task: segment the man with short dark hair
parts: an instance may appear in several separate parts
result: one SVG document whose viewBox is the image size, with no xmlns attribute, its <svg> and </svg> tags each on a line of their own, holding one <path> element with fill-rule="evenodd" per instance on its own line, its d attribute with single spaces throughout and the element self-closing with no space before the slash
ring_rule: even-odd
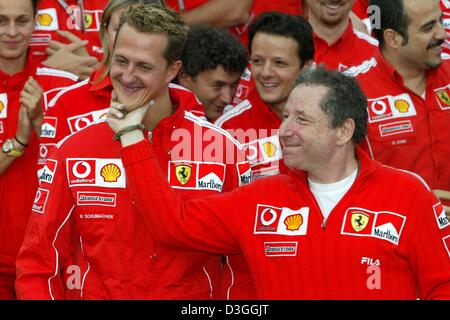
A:
<svg viewBox="0 0 450 320">
<path fill-rule="evenodd" d="M 167 185 L 157 162 L 153 148 L 144 138 L 142 131 L 136 130 L 121 139 L 122 147 L 121 153 L 136 206 L 160 245 L 225 254 L 245 254 L 259 299 L 450 299 L 450 222 L 442 229 L 437 215 L 443 211 L 441 204 L 416 175 L 386 166 L 372 160 L 356 145 L 365 137 L 367 117 L 367 101 L 356 80 L 337 72 L 320 67 L 303 71 L 290 95 L 283 114 L 280 136 L 285 162 L 289 169 L 288 175 L 278 175 L 256 181 L 231 193 L 206 199 L 183 201 Z M 148 107 L 142 107 L 126 114 L 116 109 L 110 109 L 110 127 L 115 131 L 132 124 L 140 123 Z"/>
<path fill-rule="evenodd" d="M 225 107 L 230 104 L 235 93 L 238 81 L 247 64 L 246 52 L 244 46 L 231 34 L 225 30 L 213 27 L 209 25 L 201 25 L 190 29 L 188 35 L 188 39 L 181 58 L 182 63 L 182 67 L 178 76 L 179 83 L 189 89 L 197 96 L 204 108 L 207 119 L 212 122 L 222 115 Z"/>
<path fill-rule="evenodd" d="M 442 46 L 447 36 L 442 21 L 442 13 L 439 0 L 422 1 L 418 0 L 374 0 L 369 3 L 380 9 L 380 28 L 373 31 L 380 44 L 379 49 L 372 58 L 359 66 L 349 70 L 349 74 L 356 76 L 368 98 L 369 121 L 367 138 L 364 145 L 371 157 L 387 165 L 411 171 L 420 175 L 447 207 L 447 214 L 450 213 L 450 199 L 450 133 L 448 129 L 450 124 L 450 63 L 447 55 L 442 55 Z"/>
<path fill-rule="evenodd" d="M 64 299 L 64 285 L 58 275 L 75 248 L 75 244 L 81 243 L 83 254 L 89 265 L 80 288 L 83 299 L 211 299 L 214 279 L 205 265 L 211 256 L 203 253 L 166 249 L 156 245 L 151 234 L 137 212 L 129 192 L 127 179 L 120 159 L 118 139 L 120 135 L 128 135 L 131 127 L 116 135 L 105 122 L 98 122 L 83 129 L 61 141 L 46 162 L 47 174 L 42 176 L 35 199 L 26 235 L 18 257 L 16 287 L 20 299 Z M 180 56 L 187 37 L 187 27 L 173 10 L 151 5 L 141 5 L 127 9 L 121 17 L 111 61 L 110 76 L 115 92 L 112 103 L 116 105 L 140 106 L 144 103 L 152 104 L 141 127 L 146 129 L 147 138 L 157 147 L 161 165 L 171 186 L 185 197 L 205 196 L 227 191 L 246 181 L 251 173 L 248 162 L 237 163 L 234 157 L 227 157 L 227 152 L 233 153 L 238 160 L 239 145 L 221 130 L 191 113 L 201 107 L 194 95 L 183 87 L 170 84 L 177 74 L 181 65 Z M 205 149 L 210 143 L 201 139 L 205 135 L 222 144 L 212 156 Z M 216 266 L 220 269 L 220 259 L 216 256 Z M 91 292 L 84 292 L 85 285 L 90 287 Z"/>
</svg>

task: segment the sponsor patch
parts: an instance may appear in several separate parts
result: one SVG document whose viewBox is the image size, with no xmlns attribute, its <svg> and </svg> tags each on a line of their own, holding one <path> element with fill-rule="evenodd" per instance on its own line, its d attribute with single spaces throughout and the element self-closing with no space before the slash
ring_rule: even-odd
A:
<svg viewBox="0 0 450 320">
<path fill-rule="evenodd" d="M 0 119 L 4 119 L 7 118 L 8 102 L 8 97 L 6 93 L 1 93 L 0 96 Z"/>
<path fill-rule="evenodd" d="M 82 115 L 78 115 L 73 117 L 68 118 L 67 120 L 71 133 L 77 132 L 78 131 L 90 125 L 91 124 L 100 120 L 106 119 L 107 116 L 108 108 L 100 110 L 99 110 L 88 113 Z"/>
<path fill-rule="evenodd" d="M 51 117 L 45 116 L 42 123 L 41 130 L 41 138 L 52 138 L 52 139 L 56 138 L 57 122 L 57 118 L 55 117 Z"/>
<path fill-rule="evenodd" d="M 39 188 L 38 189 L 35 196 L 34 202 L 32 206 L 32 211 L 42 214 L 44 213 L 46 204 L 48 199 L 49 193 L 49 191 L 45 189 Z"/>
<path fill-rule="evenodd" d="M 56 146 L 56 143 L 41 143 L 39 147 L 39 152 L 38 165 L 45 165 L 45 163 L 46 163 L 49 151 Z"/>
<path fill-rule="evenodd" d="M 446 216 L 445 211 L 441 203 L 439 202 L 433 206 L 433 209 L 435 216 L 439 229 L 442 229 L 450 225 L 450 221 L 448 220 Z"/>
<path fill-rule="evenodd" d="M 47 8 L 49 9 L 38 10 L 37 12 L 35 26 L 35 30 L 38 31 L 55 31 L 59 29 L 59 24 L 56 9 L 52 8 Z"/>
<path fill-rule="evenodd" d="M 54 181 L 53 180 L 56 170 L 58 162 L 56 160 L 48 159 L 42 169 L 38 170 L 38 177 L 40 181 L 41 182 L 45 182 L 50 184 Z"/>
<path fill-rule="evenodd" d="M 117 195 L 114 193 L 91 192 L 90 192 L 77 192 L 77 205 L 82 206 L 99 206 L 116 207 L 116 201 Z"/>
<path fill-rule="evenodd" d="M 52 39 L 51 35 L 49 34 L 32 34 L 30 41 L 30 46 L 43 46 L 48 45 L 48 44 Z"/>
<path fill-rule="evenodd" d="M 309 208 L 305 207 L 295 210 L 286 207 L 280 208 L 267 205 L 258 204 L 256 210 L 256 216 L 255 221 L 254 234 L 275 234 L 293 236 L 306 235 L 309 215 Z"/>
<path fill-rule="evenodd" d="M 449 235 L 447 236 L 442 239 L 447 252 L 450 259 L 450 235 Z"/>
<path fill-rule="evenodd" d="M 77 159 L 71 158 L 66 160 L 67 162 L 67 174 L 69 187 L 86 185 L 87 186 L 94 186 L 108 188 L 125 188 L 126 186 L 125 171 L 122 163 L 120 159 L 103 159 L 81 158 Z"/>
<path fill-rule="evenodd" d="M 380 136 L 383 137 L 401 134 L 409 132 L 413 132 L 413 126 L 411 121 L 410 120 L 406 120 L 404 121 L 399 121 L 386 124 L 380 124 L 379 126 Z"/>
<path fill-rule="evenodd" d="M 172 188 L 181 189 L 188 189 L 211 190 L 221 192 L 224 184 L 225 174 L 225 165 L 218 163 L 190 161 L 170 161 L 168 171 L 168 181 Z"/>
<path fill-rule="evenodd" d="M 3 121 L 0 120 L 0 134 L 3 134 L 4 132 L 3 125 Z"/>
<path fill-rule="evenodd" d="M 442 110 L 449 110 L 450 108 L 450 91 L 449 86 L 444 87 L 438 88 L 434 90 L 435 94 L 436 100 L 438 104 Z"/>
<path fill-rule="evenodd" d="M 98 10 L 84 10 L 84 22 L 86 30 L 86 32 L 94 32 L 99 31 L 99 28 L 101 19 L 102 11 Z M 81 15 L 80 9 L 78 7 L 74 6 L 73 8 L 73 12 L 71 16 L 72 23 L 70 24 L 74 26 L 76 30 L 81 30 L 81 26 L 79 22 L 77 23 L 76 23 Z"/>
<path fill-rule="evenodd" d="M 369 123 L 372 123 L 392 119 L 415 116 L 417 113 L 415 107 L 409 94 L 405 93 L 397 96 L 387 96 L 379 98 L 373 99 L 368 99 Z"/>
<path fill-rule="evenodd" d="M 389 242 L 398 245 L 403 228 L 407 218 L 397 213 L 389 212 L 374 212 L 366 209 L 358 208 L 348 208 L 345 214 L 341 231 L 341 234 L 346 235 L 378 238 Z"/>
<path fill-rule="evenodd" d="M 245 145 L 247 159 L 250 163 L 253 166 L 266 163 L 278 161 L 282 158 L 282 152 L 280 143 L 278 135 L 274 135 L 266 138 L 255 140 Z"/>
<path fill-rule="evenodd" d="M 239 177 L 239 186 L 245 185 L 250 183 L 253 179 L 253 176 L 250 164 L 247 162 L 244 162 L 236 164 Z"/>
<path fill-rule="evenodd" d="M 289 256 L 296 256 L 297 252 L 298 242 L 266 242 L 264 243 L 264 247 L 265 255 L 268 257 Z"/>
</svg>

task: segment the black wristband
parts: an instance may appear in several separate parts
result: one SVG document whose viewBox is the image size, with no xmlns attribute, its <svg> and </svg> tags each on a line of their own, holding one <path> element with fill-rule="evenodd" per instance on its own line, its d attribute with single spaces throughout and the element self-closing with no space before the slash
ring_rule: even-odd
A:
<svg viewBox="0 0 450 320">
<path fill-rule="evenodd" d="M 29 145 L 24 143 L 23 143 L 18 139 L 16 135 L 15 134 L 14 138 L 18 143 L 24 147 L 27 147 Z"/>
</svg>

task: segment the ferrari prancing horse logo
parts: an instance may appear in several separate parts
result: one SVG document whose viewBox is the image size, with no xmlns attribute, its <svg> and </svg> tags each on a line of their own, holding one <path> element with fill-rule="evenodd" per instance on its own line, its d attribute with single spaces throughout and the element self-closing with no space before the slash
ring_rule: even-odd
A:
<svg viewBox="0 0 450 320">
<path fill-rule="evenodd" d="M 177 165 L 176 168 L 176 176 L 179 182 L 183 185 L 184 185 L 190 180 L 192 169 L 192 167 L 188 165 Z"/>
<path fill-rule="evenodd" d="M 362 212 L 353 212 L 351 218 L 351 224 L 353 228 L 356 232 L 359 232 L 365 229 L 368 224 L 370 218 L 369 215 L 366 214 Z"/>
</svg>

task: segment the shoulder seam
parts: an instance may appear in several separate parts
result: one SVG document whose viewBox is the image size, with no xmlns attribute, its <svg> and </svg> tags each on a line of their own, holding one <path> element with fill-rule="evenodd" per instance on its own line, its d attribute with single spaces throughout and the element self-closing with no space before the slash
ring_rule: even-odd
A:
<svg viewBox="0 0 450 320">
<path fill-rule="evenodd" d="M 227 121 L 239 115 L 252 108 L 252 105 L 248 99 L 246 99 L 223 114 L 213 123 L 217 126 L 220 127 Z"/>
<path fill-rule="evenodd" d="M 74 84 L 70 86 L 66 87 L 53 97 L 48 104 L 48 108 L 53 107 L 63 94 L 70 91 L 88 84 L 90 80 L 89 78 L 85 80 Z"/>
</svg>

